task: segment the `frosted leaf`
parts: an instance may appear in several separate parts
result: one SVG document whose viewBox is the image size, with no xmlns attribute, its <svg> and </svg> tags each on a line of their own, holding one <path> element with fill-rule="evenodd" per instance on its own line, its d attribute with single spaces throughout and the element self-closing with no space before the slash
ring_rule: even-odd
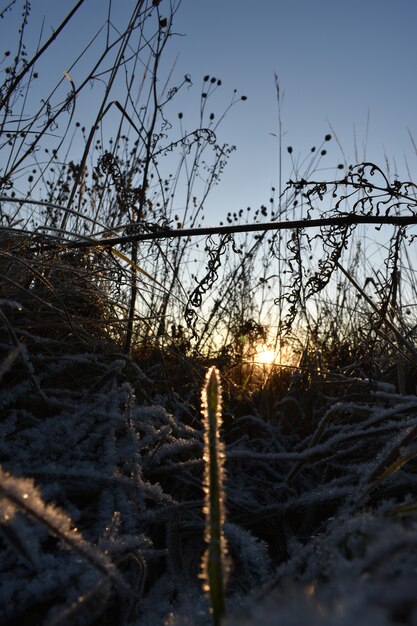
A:
<svg viewBox="0 0 417 626">
<path fill-rule="evenodd" d="M 225 523 L 225 530 L 233 560 L 233 555 L 237 558 L 239 562 L 237 566 L 239 577 L 240 584 L 245 584 L 248 590 L 260 585 L 266 581 L 271 572 L 271 564 L 266 543 L 255 537 L 248 531 L 232 523 Z M 233 566 L 230 574 L 233 576 Z"/>
<path fill-rule="evenodd" d="M 0 494 L 2 497 L 2 502 L 7 502 L 7 511 L 11 507 L 14 513 L 18 510 L 23 511 L 38 520 L 44 521 L 49 525 L 58 531 L 65 534 L 69 529 L 71 525 L 71 519 L 51 505 L 45 505 L 38 489 L 36 488 L 32 479 L 21 478 L 17 478 L 6 472 L 0 467 Z M 1 519 L 8 523 L 12 521 L 13 516 L 6 520 L 2 512 Z"/>
<path fill-rule="evenodd" d="M 174 440 L 159 447 L 153 455 L 152 453 L 152 463 L 158 464 L 171 458 L 174 462 L 174 458 L 181 454 L 187 456 L 193 453 L 196 454 L 200 454 L 203 447 L 201 442 L 195 440 L 179 439 L 174 439 Z"/>
<path fill-rule="evenodd" d="M 87 543 L 72 526 L 71 519 L 59 509 L 49 504 L 45 504 L 38 490 L 31 479 L 17 478 L 4 471 L 0 468 L 0 495 L 2 499 L 0 503 L 7 500 L 6 511 L 6 516 L 0 512 L 0 517 L 7 525 L 13 523 L 14 516 L 18 510 L 38 522 L 66 545 L 73 549 L 102 573 L 111 578 L 122 591 L 130 593 L 127 586 L 111 562 L 93 546 Z M 7 512 L 11 511 L 11 515 Z"/>
<path fill-rule="evenodd" d="M 169 421 L 169 416 L 166 410 L 161 406 L 154 405 L 149 407 L 135 407 L 132 413 L 132 417 L 135 423 L 139 426 L 143 424 L 150 423 L 155 425 L 161 424 L 166 425 Z"/>
</svg>

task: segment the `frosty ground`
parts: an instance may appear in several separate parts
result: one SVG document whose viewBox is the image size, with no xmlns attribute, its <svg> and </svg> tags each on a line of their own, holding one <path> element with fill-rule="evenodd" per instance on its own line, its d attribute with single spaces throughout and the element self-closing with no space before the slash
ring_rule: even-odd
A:
<svg viewBox="0 0 417 626">
<path fill-rule="evenodd" d="M 202 431 L 198 385 L 190 379 L 180 392 L 160 389 L 162 365 L 158 361 L 139 363 L 118 353 L 64 349 L 53 337 L 36 342 L 31 337 L 16 347 L 4 338 L 0 421 L 1 495 L 1 553 L 0 602 L 1 624 L 113 624 L 209 624 L 211 620 L 199 577 L 201 555 L 203 551 Z M 416 601 L 417 565 L 415 483 L 415 436 L 417 432 L 417 396 L 397 393 L 391 384 L 339 376 L 324 378 L 312 409 L 303 381 L 295 381 L 285 396 L 275 400 L 267 419 L 225 390 L 223 435 L 226 445 L 227 537 L 232 565 L 227 591 L 227 624 L 344 624 L 413 624 L 417 622 Z M 199 365 L 193 376 L 203 378 L 204 364 Z"/>
</svg>

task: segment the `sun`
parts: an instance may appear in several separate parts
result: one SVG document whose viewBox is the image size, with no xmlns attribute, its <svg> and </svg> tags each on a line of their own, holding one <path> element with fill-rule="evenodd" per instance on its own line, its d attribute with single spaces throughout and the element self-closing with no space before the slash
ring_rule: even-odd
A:
<svg viewBox="0 0 417 626">
<path fill-rule="evenodd" d="M 276 363 L 278 356 L 277 351 L 269 349 L 266 345 L 262 344 L 257 346 L 256 351 L 253 356 L 253 362 L 262 365 L 268 365 L 272 366 Z"/>
<path fill-rule="evenodd" d="M 295 360 L 295 356 L 289 345 L 285 344 L 286 345 L 276 346 L 274 350 L 269 343 L 259 342 L 253 346 L 249 356 L 248 361 L 253 364 L 269 370 L 275 366 L 286 367 L 293 365 Z"/>
</svg>

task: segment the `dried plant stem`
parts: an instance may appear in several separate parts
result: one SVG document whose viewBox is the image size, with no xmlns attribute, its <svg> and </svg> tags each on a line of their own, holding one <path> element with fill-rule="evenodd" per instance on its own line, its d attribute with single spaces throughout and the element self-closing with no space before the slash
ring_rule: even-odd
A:
<svg viewBox="0 0 417 626">
<path fill-rule="evenodd" d="M 413 366 L 417 360 L 417 350 L 413 345 L 396 327 L 387 317 L 385 314 L 381 316 L 381 312 L 372 300 L 367 295 L 355 280 L 350 273 L 343 268 L 337 260 L 335 265 L 346 277 L 370 306 L 381 318 L 381 320 L 394 335 L 398 343 L 406 348 L 412 356 L 413 359 L 407 355 L 405 355 Z"/>
<path fill-rule="evenodd" d="M 0 101 L 0 109 L 2 109 L 15 91 L 25 75 L 27 75 L 36 62 L 44 53 L 58 36 L 71 19 L 76 12 L 85 1 L 86 0 L 79 0 L 74 6 L 61 23 L 53 32 L 46 42 L 38 51 L 29 62 L 25 64 L 22 70 L 14 79 L 9 86 L 5 95 Z"/>
</svg>

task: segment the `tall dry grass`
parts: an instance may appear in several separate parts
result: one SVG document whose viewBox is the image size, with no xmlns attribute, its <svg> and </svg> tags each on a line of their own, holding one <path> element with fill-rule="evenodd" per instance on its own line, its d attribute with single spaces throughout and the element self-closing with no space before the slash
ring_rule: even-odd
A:
<svg viewBox="0 0 417 626">
<path fill-rule="evenodd" d="M 367 581 L 357 603 L 364 616 L 370 607 L 395 623 L 415 620 L 413 575 L 416 406 L 415 309 L 416 286 L 413 255 L 414 185 L 392 180 L 374 164 L 335 166 L 328 181 L 318 178 L 333 141 L 330 133 L 302 159 L 291 145 L 286 149 L 293 168 L 287 187 L 280 178 L 267 205 L 224 216 L 229 232 L 207 238 L 166 237 L 166 231 L 203 226 L 205 203 L 235 148 L 219 142 L 222 119 L 245 99 L 237 93 L 213 118 L 209 105 L 224 88 L 219 78 L 205 75 L 198 88 L 189 75 L 171 85 L 162 67 L 179 4 L 138 1 L 124 28 L 96 31 L 101 50 L 89 65 L 77 50 L 60 84 L 52 86 L 40 103 L 31 97 L 55 39 L 74 22 L 84 2 L 78 2 L 45 44 L 34 50 L 23 46 L 30 23 L 29 2 L 25 2 L 15 49 L 2 67 L 0 139 L 1 179 L 0 204 L 0 386 L 1 538 L 4 623 L 81 624 L 206 623 L 209 618 L 199 580 L 204 534 L 217 548 L 227 543 L 233 565 L 225 595 L 232 614 L 258 588 L 258 606 L 270 591 L 283 593 L 288 577 L 311 590 L 312 613 L 333 615 L 332 596 L 349 608 L 341 581 L 352 591 L 359 580 Z M 216 462 L 219 391 L 206 384 L 206 406 L 213 414 L 211 440 L 205 440 L 198 407 L 207 364 L 220 368 L 223 384 L 222 418 L 227 480 L 213 489 L 206 513 L 218 516 L 208 523 L 204 511 L 204 471 L 209 457 Z M 190 132 L 186 111 L 169 118 L 170 108 L 179 92 L 198 89 L 199 126 Z M 92 82 L 98 95 L 91 122 L 78 122 L 78 105 Z M 271 366 L 250 361 L 257 345 L 266 344 L 278 354 Z M 218 622 L 223 606 L 219 568 L 210 575 Z M 278 224 L 295 219 L 291 228 L 242 233 L 241 224 Z M 102 245 L 105 238 L 159 233 L 161 238 Z M 276 81 L 280 132 L 277 138 L 280 167 L 284 155 L 281 89 Z M 389 572 L 396 570 L 406 604 L 400 608 Z M 223 489 L 227 494 L 228 520 L 220 514 Z M 411 565 L 398 561 L 396 549 L 408 551 Z M 410 223 L 391 223 L 397 214 L 410 216 Z M 371 218 L 381 219 L 381 228 L 359 223 Z M 313 218 L 328 220 L 310 228 Z"/>
</svg>

